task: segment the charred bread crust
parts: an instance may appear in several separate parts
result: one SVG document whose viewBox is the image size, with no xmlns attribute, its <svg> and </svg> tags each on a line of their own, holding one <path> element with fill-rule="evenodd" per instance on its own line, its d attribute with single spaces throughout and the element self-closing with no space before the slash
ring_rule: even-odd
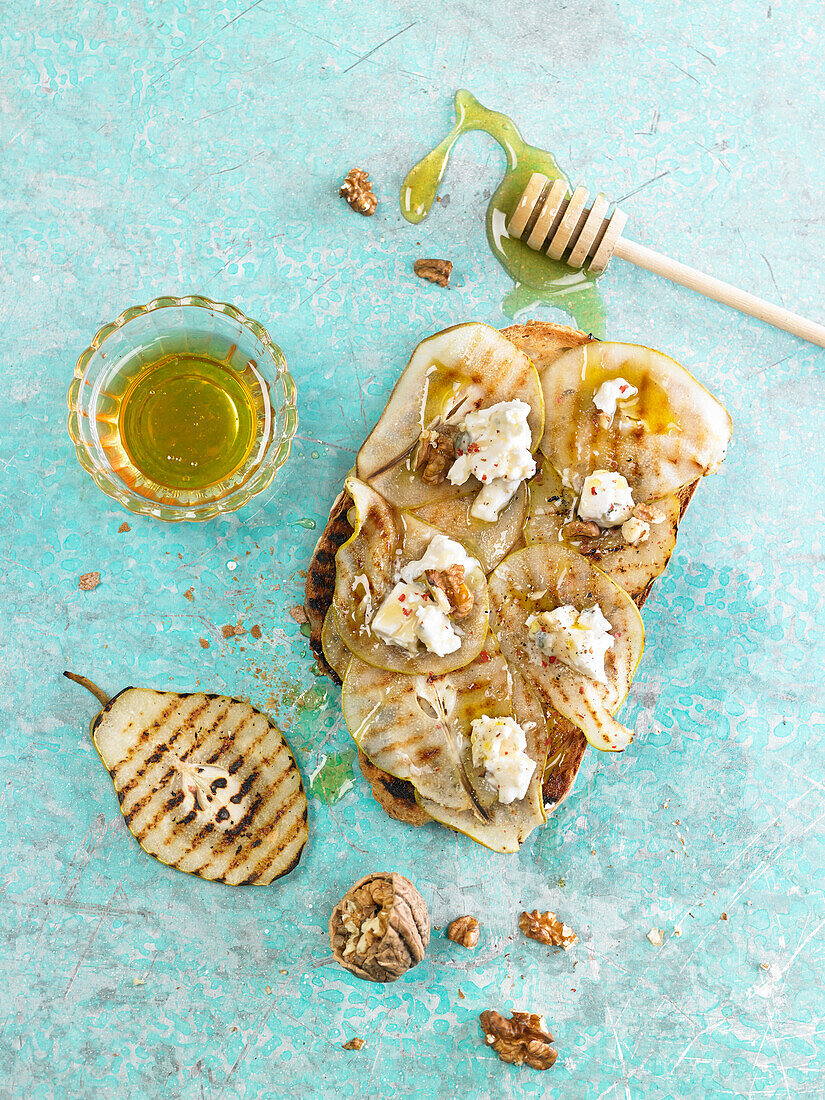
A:
<svg viewBox="0 0 825 1100">
<path fill-rule="evenodd" d="M 335 584 L 335 556 L 339 547 L 354 533 L 347 516 L 353 500 L 344 489 L 333 503 L 327 523 L 318 541 L 308 569 L 305 590 L 305 608 L 311 629 L 310 644 L 320 670 L 340 686 L 341 680 L 324 658 L 321 640 L 321 632 L 325 616 L 332 602 Z M 585 735 L 576 726 L 552 710 L 547 716 L 550 733 L 548 760 L 543 779 L 543 798 L 548 810 L 554 808 L 567 796 L 572 788 L 587 746 Z M 415 800 L 414 786 L 407 781 L 397 779 L 379 769 L 359 749 L 358 762 L 375 798 L 389 816 L 411 825 L 422 825 L 432 820 Z M 557 353 L 591 342 L 594 337 L 569 327 L 542 321 L 530 321 L 502 329 L 502 334 L 532 357 Z M 679 491 L 681 521 L 698 484 L 698 479 Z M 653 578 L 635 601 L 641 610 L 655 582 Z"/>
</svg>

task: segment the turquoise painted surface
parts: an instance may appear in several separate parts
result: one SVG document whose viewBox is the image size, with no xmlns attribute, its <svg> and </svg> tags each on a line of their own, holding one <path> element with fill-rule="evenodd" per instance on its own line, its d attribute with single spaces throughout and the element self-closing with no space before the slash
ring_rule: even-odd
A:
<svg viewBox="0 0 825 1100">
<path fill-rule="evenodd" d="M 2 162 L 0 447 L 3 640 L 0 853 L 0 1093 L 12 1097 L 544 1097 L 814 1097 L 822 1094 L 823 734 L 822 352 L 618 264 L 604 281 L 609 336 L 658 344 L 711 384 L 733 412 L 737 435 L 724 474 L 705 483 L 690 509 L 670 571 L 645 609 L 649 645 L 628 708 L 638 739 L 620 759 L 587 758 L 572 798 L 516 858 L 497 857 L 445 831 L 407 829 L 381 814 L 360 780 L 337 804 L 311 801 L 312 839 L 299 870 L 276 887 L 237 892 L 180 875 L 143 856 L 128 834 L 86 731 L 91 702 L 59 676 L 69 666 L 115 689 L 127 683 L 234 691 L 271 710 L 287 728 L 305 775 L 348 744 L 335 695 L 312 712 L 293 702 L 314 680 L 304 640 L 286 610 L 300 599 L 301 575 L 329 502 L 414 343 L 443 324 L 470 317 L 500 324 L 508 283 L 485 249 L 482 208 L 499 175 L 500 151 L 478 134 L 460 145 L 433 218 L 416 229 L 403 222 L 394 200 L 405 170 L 448 126 L 457 85 L 516 118 L 528 140 L 552 148 L 572 177 L 624 197 L 639 239 L 820 318 L 823 284 L 822 35 L 802 3 L 586 1 L 539 5 L 280 3 L 4 3 L 3 8 Z M 271 497 L 218 524 L 166 527 L 128 516 L 104 499 L 75 462 L 64 428 L 64 393 L 75 358 L 95 329 L 128 304 L 191 290 L 232 301 L 267 324 L 286 352 L 300 389 L 301 426 L 288 477 Z M 411 875 L 427 899 L 437 927 L 466 911 L 482 919 L 482 943 L 471 957 L 436 935 L 425 963 L 393 987 L 367 986 L 331 965 L 326 927 L 331 906 L 358 875 L 383 866 Z M 547 1075 L 503 1066 L 480 1042 L 476 1014 L 487 1007 L 545 1010 L 561 1055 Z M 578 929 L 582 942 L 560 957 L 517 935 L 519 909 L 552 907 Z M 336 197 L 338 179 L 355 163 L 369 168 L 382 201 L 373 219 L 358 218 Z M 449 255 L 456 267 L 449 292 L 411 277 L 417 255 Z M 224 641 L 219 627 L 240 620 L 263 631 Z M 97 568 L 103 580 L 95 592 L 78 592 L 77 575 Z M 339 1049 L 354 1033 L 368 1039 L 360 1054 Z M 644 938 L 653 925 L 666 930 L 660 950 Z"/>
</svg>

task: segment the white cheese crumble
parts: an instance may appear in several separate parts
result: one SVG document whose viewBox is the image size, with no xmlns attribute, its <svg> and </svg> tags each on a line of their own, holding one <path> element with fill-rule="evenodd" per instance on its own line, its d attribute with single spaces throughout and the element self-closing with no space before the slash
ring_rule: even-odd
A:
<svg viewBox="0 0 825 1100">
<path fill-rule="evenodd" d="M 621 531 L 623 537 L 628 544 L 634 545 L 648 540 L 650 533 L 650 524 L 634 516 L 630 516 L 632 517 L 622 524 Z"/>
<path fill-rule="evenodd" d="M 429 570 L 445 570 L 456 564 L 464 568 L 466 580 L 482 570 L 479 561 L 467 554 L 461 544 L 439 533 L 432 538 L 422 558 L 408 563 L 396 574 L 401 578 L 384 599 L 369 625 L 369 629 L 385 643 L 398 646 L 413 654 L 421 643 L 430 652 L 442 657 L 458 650 L 462 643 L 461 635 L 455 630 L 450 619 L 451 605 L 445 593 L 437 587 L 431 588 L 418 580 Z"/>
<path fill-rule="evenodd" d="M 605 416 L 611 425 L 615 416 L 618 401 L 635 396 L 639 390 L 622 377 L 618 377 L 604 382 L 594 394 L 593 403 Z"/>
<path fill-rule="evenodd" d="M 565 605 L 548 612 L 543 612 L 527 619 L 529 636 L 543 654 L 560 661 L 572 669 L 602 683 L 607 683 L 604 666 L 606 653 L 614 644 L 610 622 L 604 617 L 598 604 L 580 612 L 571 605 Z"/>
<path fill-rule="evenodd" d="M 431 540 L 421 559 L 410 562 L 400 570 L 400 576 L 403 581 L 411 582 L 424 575 L 427 570 L 444 570 L 453 565 L 460 565 L 464 567 L 466 580 L 472 573 L 481 569 L 479 562 L 468 554 L 461 544 L 438 532 Z"/>
<path fill-rule="evenodd" d="M 398 646 L 410 653 L 416 652 L 420 641 L 431 652 L 443 657 L 459 649 L 461 645 L 461 638 L 452 627 L 448 613 L 440 606 L 436 604 L 429 590 L 421 583 L 399 581 L 383 601 L 370 624 L 371 631 L 385 643 Z"/>
<path fill-rule="evenodd" d="M 485 778 L 498 790 L 498 801 L 504 805 L 524 798 L 537 765 L 526 753 L 526 736 L 521 726 L 511 717 L 491 717 L 483 715 L 472 721 L 471 732 L 472 761 L 475 767 L 485 767 Z"/>
<path fill-rule="evenodd" d="M 502 402 L 468 413 L 460 427 L 466 438 L 466 443 L 448 472 L 448 478 L 453 485 L 462 485 L 473 475 L 483 484 L 469 513 L 476 518 L 491 522 L 496 520 L 501 510 L 510 500 L 523 480 L 534 475 L 536 467 L 531 451 L 531 432 L 527 419 L 531 410 L 528 404 L 520 400 Z"/>
<path fill-rule="evenodd" d="M 578 516 L 585 521 L 593 521 L 603 528 L 619 526 L 631 517 L 634 505 L 631 489 L 626 479 L 620 474 L 603 470 L 597 470 L 585 478 L 578 506 Z"/>
</svg>

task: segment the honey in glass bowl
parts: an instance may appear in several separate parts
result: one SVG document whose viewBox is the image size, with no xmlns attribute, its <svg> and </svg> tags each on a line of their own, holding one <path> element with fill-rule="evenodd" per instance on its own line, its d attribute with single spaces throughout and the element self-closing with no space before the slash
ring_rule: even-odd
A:
<svg viewBox="0 0 825 1100">
<path fill-rule="evenodd" d="M 116 321 L 100 330 L 78 361 L 69 395 L 69 428 L 80 461 L 101 488 L 131 510 L 169 520 L 199 520 L 236 509 L 268 485 L 287 458 L 297 424 L 294 385 L 282 353 L 263 327 L 229 305 L 194 296 L 183 299 L 164 298 L 123 312 Z"/>
</svg>

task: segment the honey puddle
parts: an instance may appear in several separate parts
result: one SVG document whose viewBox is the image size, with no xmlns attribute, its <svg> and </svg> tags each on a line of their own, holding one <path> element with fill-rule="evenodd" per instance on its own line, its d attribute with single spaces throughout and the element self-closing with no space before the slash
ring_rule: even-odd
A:
<svg viewBox="0 0 825 1100">
<path fill-rule="evenodd" d="M 459 90 L 455 97 L 456 123 L 442 141 L 410 170 L 401 187 L 400 198 L 402 214 L 409 221 L 417 225 L 427 217 L 436 198 L 454 146 L 463 134 L 478 130 L 488 134 L 500 145 L 506 157 L 506 170 L 487 207 L 486 230 L 490 250 L 516 285 L 502 300 L 502 310 L 510 318 L 539 304 L 551 305 L 566 312 L 580 329 L 602 339 L 605 334 L 605 308 L 594 277 L 581 271 L 573 271 L 564 264 L 528 248 L 523 242 L 507 235 L 506 224 L 533 172 L 540 172 L 551 180 L 566 179 L 552 154 L 525 142 L 514 122 L 505 115 L 487 109 L 467 90 Z"/>
</svg>

